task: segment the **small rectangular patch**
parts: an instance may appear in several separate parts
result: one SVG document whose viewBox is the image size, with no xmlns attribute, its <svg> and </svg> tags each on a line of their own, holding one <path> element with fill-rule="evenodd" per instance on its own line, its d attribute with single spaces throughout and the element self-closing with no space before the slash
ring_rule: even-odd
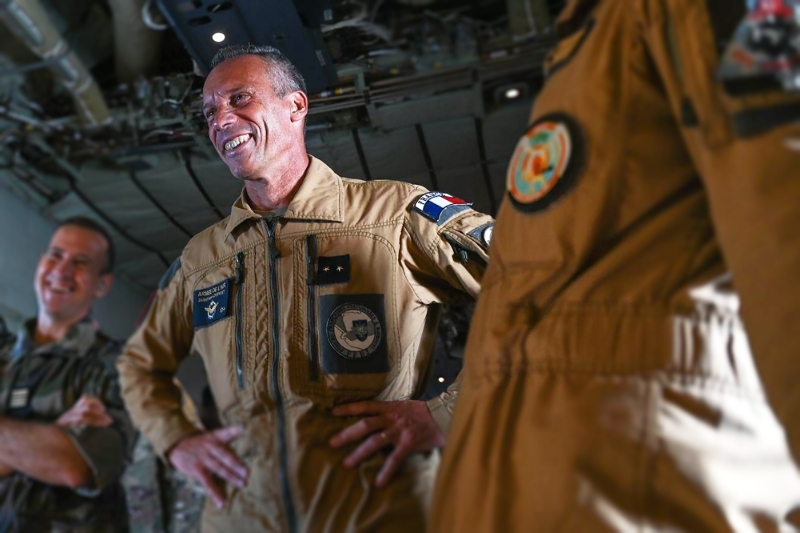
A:
<svg viewBox="0 0 800 533">
<path fill-rule="evenodd" d="M 420 197 L 413 205 L 413 209 L 424 216 L 436 222 L 440 226 L 459 213 L 468 210 L 472 204 L 453 196 L 439 192 L 429 192 Z"/>
<path fill-rule="evenodd" d="M 230 315 L 230 279 L 226 279 L 221 282 L 207 288 L 196 290 L 193 294 L 193 324 L 195 329 L 209 326 Z"/>
<path fill-rule="evenodd" d="M 29 388 L 18 388 L 11 391 L 9 402 L 9 409 L 17 409 L 25 407 L 28 405 L 29 393 Z"/>
<path fill-rule="evenodd" d="M 495 222 L 489 222 L 473 229 L 468 234 L 482 244 L 484 248 L 488 248 L 491 242 Z"/>
<path fill-rule="evenodd" d="M 389 334 L 385 317 L 384 294 L 334 294 L 321 296 L 319 303 L 319 326 L 322 370 L 328 374 L 353 374 L 384 373 L 389 371 L 388 344 L 387 338 Z"/>
<path fill-rule="evenodd" d="M 350 254 L 331 257 L 319 257 L 317 260 L 317 268 L 316 285 L 326 285 L 344 283 L 350 282 Z"/>
</svg>

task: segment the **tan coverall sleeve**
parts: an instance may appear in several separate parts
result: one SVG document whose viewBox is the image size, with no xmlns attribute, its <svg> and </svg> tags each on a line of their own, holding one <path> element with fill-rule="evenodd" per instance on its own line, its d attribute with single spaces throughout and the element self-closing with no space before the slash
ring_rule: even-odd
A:
<svg viewBox="0 0 800 533">
<path fill-rule="evenodd" d="M 715 77 L 719 57 L 711 18 L 719 25 L 718 15 L 710 11 L 706 0 L 642 0 L 640 13 L 645 43 L 660 74 L 689 151 L 706 189 L 717 238 L 741 299 L 742 313 L 758 368 L 768 399 L 787 432 L 794 459 L 800 460 L 800 339 L 796 332 L 800 319 L 800 155 L 797 148 L 800 141 L 800 96 L 776 90 L 735 97 L 729 95 Z M 686 121 L 686 106 L 694 110 L 697 121 Z"/>
<path fill-rule="evenodd" d="M 481 237 L 483 229 L 494 223 L 493 217 L 471 210 L 458 214 L 440 225 L 436 222 L 412 210 L 408 213 L 405 231 L 407 236 L 403 251 L 406 258 L 403 267 L 416 295 L 425 304 L 440 303 L 452 303 L 476 298 L 480 289 L 480 282 L 488 260 L 488 245 Z M 452 413 L 461 383 L 460 374 L 445 392 L 427 402 L 431 414 L 443 432 L 447 433 L 452 419 Z"/>
<path fill-rule="evenodd" d="M 123 397 L 134 424 L 152 444 L 157 453 L 165 458 L 168 451 L 182 438 L 198 432 L 182 411 L 181 392 L 172 379 L 180 363 L 189 352 L 193 335 L 191 321 L 191 303 L 186 296 L 180 264 L 178 259 L 164 277 L 142 324 L 128 341 L 117 363 Z"/>
</svg>

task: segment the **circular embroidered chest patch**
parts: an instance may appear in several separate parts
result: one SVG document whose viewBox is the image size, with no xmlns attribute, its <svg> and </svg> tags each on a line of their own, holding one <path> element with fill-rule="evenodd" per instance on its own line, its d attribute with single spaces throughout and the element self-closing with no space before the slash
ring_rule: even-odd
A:
<svg viewBox="0 0 800 533">
<path fill-rule="evenodd" d="M 528 212 L 535 212 L 546 208 L 570 189 L 581 170 L 583 159 L 583 136 L 580 128 L 575 121 L 566 115 L 559 113 L 546 115 L 532 124 L 527 132 L 517 143 L 507 174 L 507 188 L 510 199 L 516 208 Z"/>
<path fill-rule="evenodd" d="M 357 304 L 349 303 L 338 306 L 331 314 L 327 323 L 327 331 L 328 341 L 337 353 L 347 359 L 363 359 L 372 355 L 379 347 L 383 333 L 380 321 L 375 313 L 367 307 Z"/>
</svg>

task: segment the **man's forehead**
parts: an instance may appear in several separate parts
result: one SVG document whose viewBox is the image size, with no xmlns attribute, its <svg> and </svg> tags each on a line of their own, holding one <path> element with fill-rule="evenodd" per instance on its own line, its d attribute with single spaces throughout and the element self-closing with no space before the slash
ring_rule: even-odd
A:
<svg viewBox="0 0 800 533">
<path fill-rule="evenodd" d="M 216 95 L 224 95 L 246 87 L 269 83 L 268 65 L 262 58 L 252 55 L 246 55 L 225 60 L 211 71 L 205 81 L 203 89 L 203 99 L 210 98 Z"/>
<path fill-rule="evenodd" d="M 54 233 L 51 239 L 49 249 L 86 255 L 93 254 L 103 254 L 107 244 L 104 237 L 98 233 L 87 228 L 67 225 L 60 228 Z"/>
</svg>

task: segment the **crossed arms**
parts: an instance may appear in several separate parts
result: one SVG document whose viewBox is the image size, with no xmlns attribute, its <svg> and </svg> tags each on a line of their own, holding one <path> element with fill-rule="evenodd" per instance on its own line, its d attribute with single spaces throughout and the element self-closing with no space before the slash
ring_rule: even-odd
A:
<svg viewBox="0 0 800 533">
<path fill-rule="evenodd" d="M 99 398 L 84 395 L 54 423 L 46 423 L 22 421 L 7 417 L 0 417 L 0 478 L 18 472 L 47 484 L 76 488 L 91 486 L 95 481 L 91 468 L 65 430 L 69 428 L 85 425 L 97 427 L 108 427 L 113 422 Z"/>
</svg>

